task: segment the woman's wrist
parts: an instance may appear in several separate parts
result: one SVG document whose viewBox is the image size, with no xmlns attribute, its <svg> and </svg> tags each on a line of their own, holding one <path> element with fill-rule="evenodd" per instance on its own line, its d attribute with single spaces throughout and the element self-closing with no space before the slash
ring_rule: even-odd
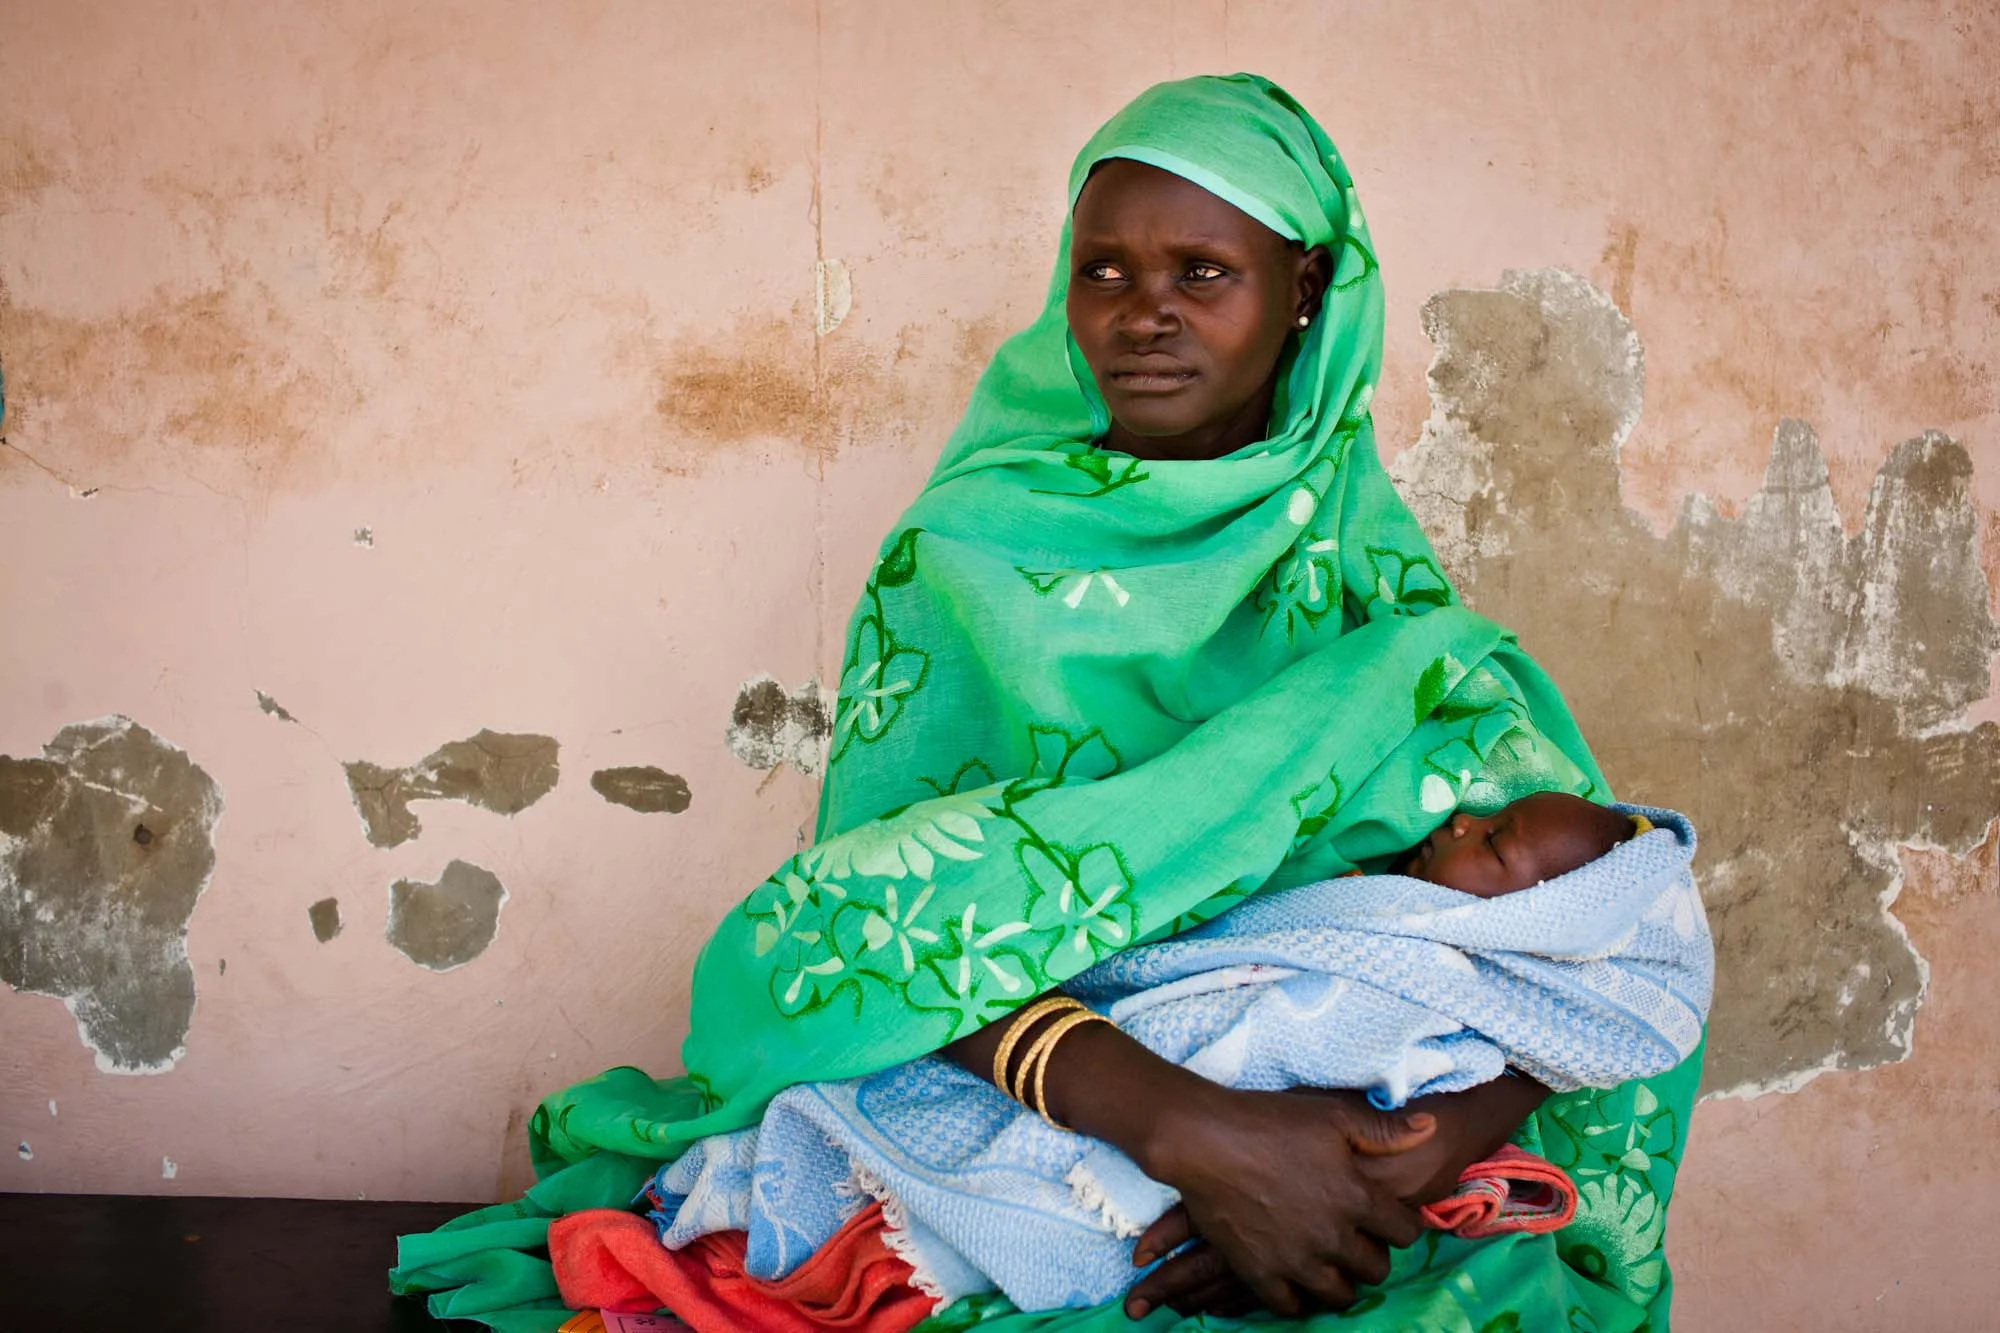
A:
<svg viewBox="0 0 2000 1333">
<path fill-rule="evenodd" d="M 1051 1117 L 1074 1131 L 1112 1144 L 1153 1178 L 1170 1181 L 1189 1126 L 1198 1126 L 1210 1112 L 1213 1095 L 1223 1091 L 1219 1086 L 1160 1057 L 1128 1035 L 1107 1024 L 1095 1024 L 1073 1031 L 1052 1055 L 1046 1073 L 1046 1106 Z"/>
</svg>

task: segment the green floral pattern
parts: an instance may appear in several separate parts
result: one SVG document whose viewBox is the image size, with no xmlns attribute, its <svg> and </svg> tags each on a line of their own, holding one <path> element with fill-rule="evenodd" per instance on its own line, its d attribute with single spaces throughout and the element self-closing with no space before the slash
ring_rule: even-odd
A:
<svg viewBox="0 0 2000 1333">
<path fill-rule="evenodd" d="M 1129 456 L 1107 454 L 1092 448 L 1069 451 L 1064 457 L 1065 465 L 1082 475 L 1082 489 L 1038 488 L 1031 493 L 1086 499 L 1101 499 L 1122 489 L 1148 480 L 1149 475 L 1141 459 Z"/>
<path fill-rule="evenodd" d="M 832 731 L 832 759 L 838 761 L 853 742 L 874 743 L 889 731 L 910 699 L 923 689 L 932 667 L 928 653 L 899 641 L 888 625 L 882 590 L 909 586 L 917 577 L 917 543 L 922 529 L 912 527 L 903 531 L 877 565 L 864 591 L 864 612 L 856 618 L 843 668 Z"/>
</svg>

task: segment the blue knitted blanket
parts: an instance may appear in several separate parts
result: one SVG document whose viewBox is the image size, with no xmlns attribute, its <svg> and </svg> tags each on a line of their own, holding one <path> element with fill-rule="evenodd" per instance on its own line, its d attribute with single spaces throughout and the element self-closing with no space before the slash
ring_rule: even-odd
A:
<svg viewBox="0 0 2000 1333">
<path fill-rule="evenodd" d="M 1577 871 L 1502 898 L 1482 899 L 1396 875 L 1356 876 L 1256 896 L 1190 933 L 1114 955 L 1064 987 L 1160 1054 L 1229 1086 L 1361 1088 L 1386 1109 L 1423 1094 L 1460 1090 L 1499 1076 L 1510 1065 L 1561 1091 L 1651 1076 L 1679 1064 L 1698 1044 L 1712 989 L 1713 954 L 1706 918 L 1690 872 L 1695 834 L 1678 813 L 1626 806 L 1657 826 Z M 934 1056 L 861 1079 L 797 1086 L 775 1098 L 758 1127 L 703 1140 L 659 1172 L 644 1193 L 668 1247 L 726 1228 L 748 1232 L 747 1271 L 771 1279 L 793 1271 L 871 1197 L 882 1199 L 893 1246 L 913 1264 L 917 1285 L 946 1301 L 998 1288 L 1023 1311 L 1096 1305 L 1118 1297 L 1133 1283 L 1132 1240 L 1177 1197 L 1105 1143 L 1051 1128 L 985 1082 Z"/>
</svg>

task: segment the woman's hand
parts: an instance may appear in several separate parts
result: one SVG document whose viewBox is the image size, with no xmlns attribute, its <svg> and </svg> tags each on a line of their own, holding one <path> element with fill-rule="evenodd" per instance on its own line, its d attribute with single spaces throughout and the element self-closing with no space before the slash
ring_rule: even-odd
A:
<svg viewBox="0 0 2000 1333">
<path fill-rule="evenodd" d="M 1141 1281 L 1128 1298 L 1127 1311 L 1164 1304 L 1224 1310 L 1239 1308 L 1243 1295 L 1281 1314 L 1296 1313 L 1306 1303 L 1338 1307 L 1353 1301 L 1355 1284 L 1379 1281 L 1388 1271 L 1387 1246 L 1411 1244 L 1421 1232 L 1416 1206 L 1450 1194 L 1463 1167 L 1492 1153 L 1548 1093 L 1527 1077 L 1500 1078 L 1468 1091 L 1420 1099 L 1398 1112 L 1380 1113 L 1354 1092 L 1269 1093 L 1232 1091 L 1164 1060 L 1110 1024 L 1086 1024 L 1065 1037 L 1046 1067 L 1046 1105 L 1056 1121 L 1120 1148 L 1150 1175 L 1179 1189 L 1186 1204 L 1163 1217 L 1135 1248 L 1141 1266 L 1195 1235 L 1203 1241 Z M 951 1044 L 941 1053 L 975 1074 L 990 1079 L 993 1059 L 1009 1023 L 998 1023 Z"/>
<path fill-rule="evenodd" d="M 1126 1312 L 1136 1319 L 1158 1305 L 1226 1313 L 1257 1304 L 1285 1317 L 1352 1303 L 1358 1285 L 1380 1282 L 1389 1270 L 1388 1247 L 1412 1244 L 1423 1229 L 1414 1206 L 1397 1197 L 1391 1180 L 1375 1180 L 1362 1163 L 1411 1153 L 1430 1141 L 1436 1126 L 1432 1115 L 1376 1112 L 1360 1094 L 1295 1095 L 1286 1093 L 1236 1092 L 1212 1085 L 1160 1115 L 1139 1160 L 1143 1170 L 1180 1190 L 1184 1202 L 1153 1225 L 1135 1247 L 1135 1263 L 1145 1264 L 1196 1235 L 1204 1240 L 1150 1274 L 1127 1295 Z"/>
<path fill-rule="evenodd" d="M 1375 1128 L 1352 1146 L 1356 1168 L 1380 1188 L 1405 1203 L 1418 1207 L 1450 1195 L 1463 1168 L 1492 1154 L 1549 1093 L 1546 1087 L 1523 1075 L 1496 1080 L 1466 1091 L 1417 1099 L 1399 1114 L 1430 1118 L 1435 1132 L 1407 1146 L 1382 1133 L 1397 1117 L 1373 1111 L 1359 1093 L 1298 1089 L 1294 1092 L 1348 1103 L 1348 1114 Z M 1176 1205 L 1153 1224 L 1135 1246 L 1135 1262 L 1141 1266 L 1193 1239 L 1194 1243 L 1142 1279 L 1128 1296 L 1127 1309 L 1136 1319 L 1146 1309 L 1166 1305 L 1185 1313 L 1239 1314 L 1256 1307 L 1258 1300 L 1246 1282 L 1231 1271 L 1218 1249 L 1201 1239 L 1184 1205 Z"/>
</svg>

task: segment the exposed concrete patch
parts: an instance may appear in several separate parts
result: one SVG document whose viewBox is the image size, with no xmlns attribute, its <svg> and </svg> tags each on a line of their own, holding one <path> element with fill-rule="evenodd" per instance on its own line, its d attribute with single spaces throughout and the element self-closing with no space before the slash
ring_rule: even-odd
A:
<svg viewBox="0 0 2000 1333">
<path fill-rule="evenodd" d="M 768 770 L 788 762 L 807 776 L 817 774 L 823 762 L 832 721 L 827 700 L 817 680 L 810 680 L 789 695 L 774 677 L 761 675 L 744 682 L 735 703 L 727 733 L 728 748 L 749 767 Z"/>
<path fill-rule="evenodd" d="M 297 723 L 296 717 L 281 705 L 271 696 L 258 689 L 255 693 L 261 711 L 284 722 Z"/>
<path fill-rule="evenodd" d="M 608 801 L 645 813 L 679 813 L 688 809 L 691 802 L 691 792 L 684 778 L 653 766 L 604 769 L 594 773 L 590 781 L 592 788 Z"/>
<path fill-rule="evenodd" d="M 1859 535 L 1841 530 L 1816 437 L 1799 421 L 1777 426 L 1765 485 L 1733 520 L 1699 496 L 1688 498 L 1672 533 L 1658 538 L 1621 502 L 1618 451 L 1639 416 L 1644 362 L 1632 325 L 1598 289 L 1566 272 L 1509 273 L 1497 290 L 1441 291 L 1424 306 L 1424 325 L 1439 348 L 1429 374 L 1434 409 L 1420 440 L 1392 469 L 1469 603 L 1513 628 L 1564 689 L 1620 793 L 1685 809 L 1703 834 L 1702 874 L 1720 959 L 1706 1080 L 1712 1090 L 1747 1093 L 1794 1087 L 1826 1069 L 1859 1069 L 1907 1057 L 1927 971 L 1889 908 L 1902 884 L 1899 844 L 1968 853 L 2000 812 L 2000 727 L 1965 727 L 1964 708 L 1985 696 L 2000 632 L 1990 615 L 1965 449 L 1934 433 L 1898 445 L 1879 470 Z"/>
<path fill-rule="evenodd" d="M 470 738 L 447 743 L 413 765 L 393 770 L 361 760 L 344 765 L 350 791 L 370 843 L 390 848 L 417 837 L 422 828 L 409 803 L 419 800 L 455 800 L 506 815 L 513 815 L 535 803 L 556 786 L 559 776 L 557 740 L 542 735 L 498 733 L 484 729 Z"/>
<path fill-rule="evenodd" d="M 45 746 L 43 758 L 0 757 L 0 977 L 18 990 L 61 997 L 78 1022 L 81 1037 L 105 1072 L 144 1073 L 168 1070 L 182 1056 L 195 1002 L 194 977 L 186 952 L 186 925 L 215 867 L 214 827 L 223 807 L 218 787 L 184 752 L 128 718 L 112 718 L 66 726 Z"/>
<path fill-rule="evenodd" d="M 490 871 L 465 861 L 452 860 L 435 884 L 401 880 L 391 885 L 389 914 L 385 934 L 390 944 L 418 964 L 435 971 L 447 971 L 467 963 L 484 952 L 496 936 L 499 911 L 508 896 L 503 885 Z"/>
<path fill-rule="evenodd" d="M 355 529 L 352 536 L 353 545 L 365 549 L 373 547 L 375 543 L 374 536 L 371 528 L 363 526 Z"/>
<path fill-rule="evenodd" d="M 309 919 L 315 938 L 321 943 L 329 942 L 341 932 L 343 924 L 337 899 L 329 897 L 315 902 L 308 909 Z"/>
</svg>

